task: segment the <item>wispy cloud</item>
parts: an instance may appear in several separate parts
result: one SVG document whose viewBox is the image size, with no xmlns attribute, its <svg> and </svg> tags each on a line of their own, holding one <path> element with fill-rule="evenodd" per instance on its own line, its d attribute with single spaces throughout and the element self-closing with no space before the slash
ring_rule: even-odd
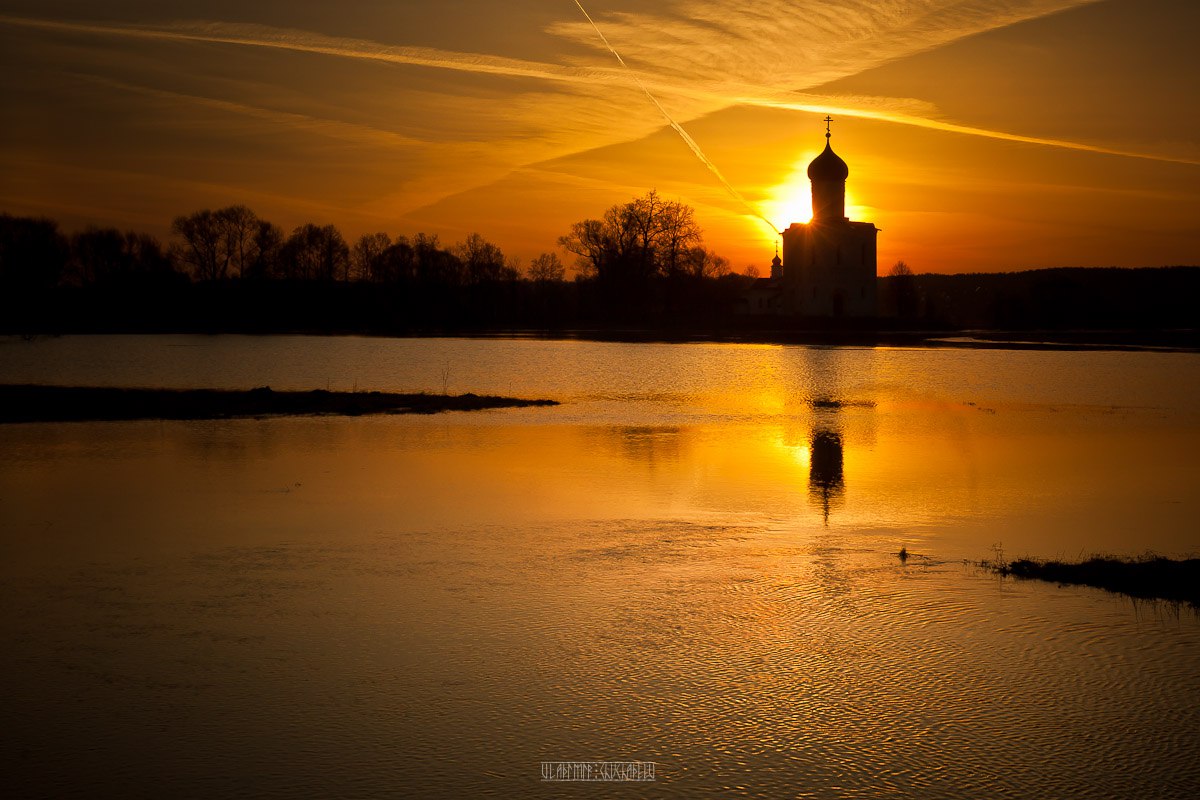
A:
<svg viewBox="0 0 1200 800">
<path fill-rule="evenodd" d="M 357 144 L 393 146 L 398 145 L 411 146 L 425 144 L 422 140 L 367 125 L 318 117 L 200 95 L 133 84 L 98 76 L 74 73 L 76 79 L 95 85 L 155 98 L 172 103 L 182 103 L 261 120 L 302 130 L 321 136 Z"/>
<path fill-rule="evenodd" d="M 472 73 L 570 83 L 590 83 L 598 79 L 611 78 L 614 70 L 559 65 L 474 53 L 463 53 L 423 47 L 393 46 L 365 40 L 329 36 L 300 30 L 241 23 L 183 21 L 160 27 L 62 21 L 0 15 L 0 24 L 64 33 L 116 36 L 146 40 L 222 44 L 275 49 L 408 66 L 418 66 Z"/>
<path fill-rule="evenodd" d="M 595 14 L 610 40 L 635 68 L 655 76 L 671 76 L 681 82 L 733 82 L 779 90 L 803 90 L 975 34 L 1084 5 L 1098 0 L 936 0 L 695 0 L 686 6 L 672 5 L 673 13 L 653 12 Z M 583 18 L 552 25 L 551 32 L 573 41 L 603 49 Z"/>
<path fill-rule="evenodd" d="M 913 98 L 838 97 L 810 91 L 820 85 L 959 38 L 1085 4 L 1095 0 L 1003 0 L 985 5 L 957 0 L 894 1 L 832 0 L 711 0 L 688 6 L 687 13 L 617 14 L 598 19 L 613 45 L 619 45 L 646 88 L 669 105 L 672 115 L 684 121 L 738 105 L 838 114 L 948 132 L 1081 151 L 1190 164 L 1195 160 L 972 126 L 941 119 L 932 105 Z M 266 48 L 399 65 L 532 80 L 560 86 L 555 92 L 530 94 L 510 108 L 520 115 L 524 141 L 546 145 L 524 163 L 645 135 L 655 127 L 654 115 L 611 114 L 629 100 L 630 76 L 604 63 L 609 53 L 585 18 L 553 24 L 550 33 L 597 48 L 596 57 L 563 64 L 420 47 L 401 46 L 262 25 L 216 22 L 179 22 L 159 27 L 51 20 L 0 15 L 0 24 L 63 33 Z M 219 99 L 195 97 L 196 102 L 271 119 L 304 130 L 347 138 L 376 137 L 398 143 L 413 141 L 404 135 L 280 110 L 266 110 Z M 601 118 L 610 123 L 602 128 L 594 123 Z M 614 101 L 611 90 L 626 92 Z"/>
</svg>

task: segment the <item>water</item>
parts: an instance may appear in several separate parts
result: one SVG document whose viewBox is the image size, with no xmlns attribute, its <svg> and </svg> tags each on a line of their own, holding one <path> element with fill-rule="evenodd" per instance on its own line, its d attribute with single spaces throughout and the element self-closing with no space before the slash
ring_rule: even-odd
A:
<svg viewBox="0 0 1200 800">
<path fill-rule="evenodd" d="M 426 416 L 0 426 L 0 586 L 5 794 L 176 796 L 562 796 L 569 787 L 539 782 L 541 760 L 655 760 L 658 780 L 635 791 L 660 796 L 939 797 L 1193 797 L 1200 786 L 1200 624 L 1190 612 L 1139 604 L 1090 589 L 998 580 L 965 564 L 1001 548 L 1011 556 L 1199 551 L 1200 357 L 1190 354 L 911 350 L 567 342 L 213 337 L 84 337 L 0 343 L 3 380 L 78 384 L 475 391 L 561 399 L 562 407 Z M 627 795 L 631 787 L 588 783 L 588 796 Z"/>
</svg>

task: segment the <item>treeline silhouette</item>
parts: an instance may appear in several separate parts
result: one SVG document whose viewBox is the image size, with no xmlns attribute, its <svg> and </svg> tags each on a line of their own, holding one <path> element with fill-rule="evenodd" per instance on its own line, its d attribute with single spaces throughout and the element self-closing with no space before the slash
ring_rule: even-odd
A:
<svg viewBox="0 0 1200 800">
<path fill-rule="evenodd" d="M 895 321 L 896 326 L 929 330 L 1126 330 L 1130 331 L 1197 330 L 1200 326 L 1200 267 L 1188 266 L 1145 268 L 1055 268 L 1006 273 L 952 274 L 914 274 L 900 261 L 887 276 L 879 278 L 880 315 Z"/>
<path fill-rule="evenodd" d="M 1200 328 L 1200 267 L 1121 269 L 1076 268 L 993 274 L 917 275 L 901 261 L 880 282 L 877 320 L 829 320 L 750 315 L 743 297 L 756 280 L 754 268 L 735 274 L 727 261 L 706 247 L 692 208 L 650 192 L 571 226 L 556 244 L 576 258 L 573 280 L 556 252 L 542 253 L 525 266 L 476 232 L 447 247 L 435 235 L 395 236 L 375 232 L 348 243 L 334 225 L 302 224 L 289 234 L 244 206 L 199 211 L 173 219 L 168 243 L 143 233 L 95 227 L 67 235 L 50 219 L 0 215 L 0 330 L 7 333 L 122 332 L 357 332 L 387 334 L 460 333 L 517 330 L 645 330 L 684 335 L 744 335 L 779 339 L 794 331 L 898 331 L 1078 329 L 1168 330 Z"/>
<path fill-rule="evenodd" d="M 654 324 L 697 326 L 731 318 L 749 277 L 731 274 L 726 260 L 706 249 L 691 208 L 650 193 L 610 209 L 600 219 L 577 222 L 559 242 L 579 259 L 579 274 L 568 282 L 566 267 L 555 252 L 541 253 L 525 268 L 477 232 L 448 247 L 432 234 L 393 237 L 383 232 L 364 235 L 351 245 L 333 225 L 302 224 L 289 234 L 244 206 L 199 211 L 174 219 L 168 245 L 144 233 L 93 227 L 67 236 L 53 220 L 0 215 L 0 325 L 9 332 L 209 330 L 234 331 L 353 331 L 389 333 Z"/>
</svg>

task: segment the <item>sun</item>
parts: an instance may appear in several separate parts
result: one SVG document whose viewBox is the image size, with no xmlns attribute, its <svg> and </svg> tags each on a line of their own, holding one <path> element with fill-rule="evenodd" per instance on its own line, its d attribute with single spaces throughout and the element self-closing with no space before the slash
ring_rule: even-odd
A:
<svg viewBox="0 0 1200 800">
<path fill-rule="evenodd" d="M 764 213 L 780 231 L 795 222 L 805 223 L 812 220 L 811 188 L 807 173 L 807 166 L 818 153 L 805 153 L 794 162 L 792 168 L 784 181 L 769 189 L 764 204 Z"/>
<path fill-rule="evenodd" d="M 804 153 L 794 161 L 791 170 L 783 181 L 767 189 L 766 197 L 762 204 L 764 216 L 781 232 L 793 223 L 810 223 L 813 218 L 811 184 L 807 174 L 808 165 L 818 154 L 815 150 Z M 845 206 L 848 219 L 860 219 L 869 218 L 870 207 L 857 204 L 851 191 L 847 190 L 845 194 Z"/>
</svg>

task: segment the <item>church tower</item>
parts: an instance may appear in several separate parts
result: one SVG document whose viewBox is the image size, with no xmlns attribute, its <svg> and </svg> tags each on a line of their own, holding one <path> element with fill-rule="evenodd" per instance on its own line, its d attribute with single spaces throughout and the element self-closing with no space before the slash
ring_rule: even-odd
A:
<svg viewBox="0 0 1200 800">
<path fill-rule="evenodd" d="M 809 165 L 807 173 L 811 183 L 813 218 L 809 223 L 794 223 L 783 232 L 783 257 L 782 262 L 783 308 L 785 313 L 816 317 L 872 317 L 876 315 L 876 239 L 878 230 L 873 223 L 849 221 L 845 212 L 845 184 L 849 174 L 849 167 L 831 148 L 830 118 L 826 116 L 826 147 Z"/>
</svg>

